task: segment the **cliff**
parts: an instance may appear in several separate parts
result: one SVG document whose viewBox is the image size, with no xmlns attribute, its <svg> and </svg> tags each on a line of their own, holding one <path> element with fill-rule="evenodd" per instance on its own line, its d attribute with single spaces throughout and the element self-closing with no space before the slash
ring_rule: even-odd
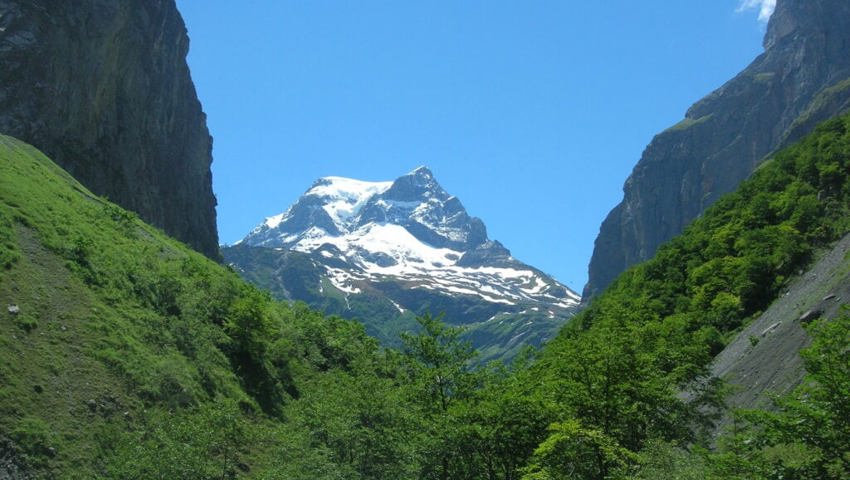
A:
<svg viewBox="0 0 850 480">
<path fill-rule="evenodd" d="M 0 131 L 37 146 L 91 190 L 137 213 L 144 219 L 210 257 L 218 258 L 218 245 L 210 167 L 212 143 L 185 59 L 190 44 L 185 26 L 173 0 L 0 0 L 0 125 Z"/>
<path fill-rule="evenodd" d="M 612 210 L 602 224 L 589 267 L 589 282 L 582 293 L 585 300 L 600 292 L 628 267 L 651 257 L 659 246 L 677 234 L 723 194 L 731 191 L 754 171 L 766 155 L 802 137 L 818 123 L 850 108 L 850 4 L 844 0 L 778 0 L 776 10 L 769 23 L 764 42 L 765 52 L 736 77 L 689 109 L 683 121 L 656 136 L 648 146 L 625 184 L 623 201 Z"/>
</svg>

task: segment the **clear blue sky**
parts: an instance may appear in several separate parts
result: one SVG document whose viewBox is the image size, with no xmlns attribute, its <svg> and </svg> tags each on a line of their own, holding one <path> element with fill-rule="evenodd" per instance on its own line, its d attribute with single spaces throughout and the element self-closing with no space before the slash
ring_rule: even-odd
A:
<svg viewBox="0 0 850 480">
<path fill-rule="evenodd" d="M 218 220 L 221 243 L 233 243 L 266 217 L 282 212 L 320 176 L 337 175 L 369 180 L 391 180 L 421 165 L 428 165 L 446 190 L 459 197 L 471 215 L 483 218 L 490 236 L 504 243 L 518 259 L 544 270 L 579 292 L 586 281 L 588 263 L 601 221 L 622 197 L 622 185 L 653 135 L 679 121 L 691 104 L 732 77 L 760 53 L 764 26 L 757 7 L 742 11 L 741 0 L 470 1 L 274 0 L 261 1 L 177 0 L 191 38 L 189 65 L 214 138 L 214 189 L 218 199 Z"/>
</svg>

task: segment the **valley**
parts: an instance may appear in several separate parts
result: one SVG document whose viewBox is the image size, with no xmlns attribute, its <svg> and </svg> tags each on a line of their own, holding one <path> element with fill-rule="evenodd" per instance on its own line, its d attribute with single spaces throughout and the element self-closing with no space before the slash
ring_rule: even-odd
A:
<svg viewBox="0 0 850 480">
<path fill-rule="evenodd" d="M 729 479 L 850 479 L 850 198 L 849 5 L 840 0 L 786 0 L 741 3 L 735 16 L 755 7 L 764 26 L 764 52 L 739 74 L 691 107 L 682 121 L 655 135 L 623 187 L 623 200 L 601 224 L 583 296 L 544 271 L 548 266 L 518 259 L 489 229 L 492 214 L 573 228 L 586 205 L 566 205 L 550 183 L 523 184 L 521 170 L 533 168 L 533 155 L 519 155 L 510 162 L 517 178 L 500 185 L 487 171 L 507 168 L 500 160 L 478 164 L 475 177 L 460 175 L 464 161 L 439 159 L 440 168 L 418 167 L 387 181 L 362 180 L 344 171 L 321 175 L 291 203 L 270 205 L 233 245 L 220 245 L 212 178 L 212 138 L 187 64 L 188 32 L 175 0 L 79 2 L 0 0 L 0 189 L 0 479 L 524 480 Z M 265 160 L 251 155 L 251 139 L 286 152 L 285 138 L 258 139 L 246 126 L 240 162 L 264 164 L 270 177 L 318 159 Z M 379 117 L 344 118 L 319 108 L 328 129 L 305 122 L 325 145 L 333 123 L 355 130 Z M 383 135 L 340 146 L 347 153 L 364 144 L 392 151 L 393 124 L 377 122 Z M 463 202 L 447 190 L 488 191 L 501 210 Z M 297 76 L 241 77 L 241 83 L 297 84 Z M 542 190 L 561 215 L 538 216 L 545 205 L 527 200 Z M 247 185 L 228 179 L 244 191 L 275 198 L 259 179 Z M 353 105 L 369 86 L 341 82 Z M 405 172 L 396 155 L 379 179 Z M 313 104 L 297 104 L 304 90 L 287 95 L 292 112 Z M 319 71 L 328 57 L 300 64 L 307 71 Z M 266 122 L 284 118 L 269 99 Z M 504 147 L 504 138 L 492 132 L 484 142 Z M 624 134 L 606 123 L 606 142 Z M 543 251 L 537 258 L 560 258 L 564 251 Z M 316 83 L 315 91 L 330 94 L 334 84 Z M 519 131 L 530 145 L 544 137 Z M 355 164 L 367 179 L 370 161 Z M 425 118 L 416 118 L 417 132 L 426 132 Z M 255 215 L 245 195 L 244 217 Z M 563 234 L 559 250 L 574 249 Z M 475 110 L 482 123 L 495 115 Z M 603 170 L 603 160 L 581 159 Z M 228 97 L 241 103 L 248 91 Z M 253 18 L 260 30 L 269 18 Z M 457 138 L 476 137 L 463 128 Z"/>
</svg>

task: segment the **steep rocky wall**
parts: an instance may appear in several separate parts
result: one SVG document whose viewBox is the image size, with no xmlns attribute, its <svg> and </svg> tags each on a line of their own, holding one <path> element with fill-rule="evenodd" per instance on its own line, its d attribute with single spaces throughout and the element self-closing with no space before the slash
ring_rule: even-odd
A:
<svg viewBox="0 0 850 480">
<path fill-rule="evenodd" d="M 219 256 L 210 167 L 212 143 L 185 59 L 189 44 L 186 28 L 173 0 L 0 0 L 0 132 L 22 139 L 44 151 L 91 190 L 139 213 L 141 217 L 212 258 Z"/>
<path fill-rule="evenodd" d="M 627 267 L 651 257 L 660 245 L 682 231 L 686 225 L 722 195 L 735 189 L 769 153 L 800 138 L 821 121 L 847 110 L 850 104 L 850 4 L 847 0 L 778 0 L 776 10 L 768 26 L 764 42 L 765 52 L 736 77 L 689 109 L 683 121 L 656 136 L 646 149 L 624 186 L 624 200 L 609 213 L 601 227 L 589 268 L 589 281 L 582 295 L 586 301 L 609 285 Z"/>
</svg>

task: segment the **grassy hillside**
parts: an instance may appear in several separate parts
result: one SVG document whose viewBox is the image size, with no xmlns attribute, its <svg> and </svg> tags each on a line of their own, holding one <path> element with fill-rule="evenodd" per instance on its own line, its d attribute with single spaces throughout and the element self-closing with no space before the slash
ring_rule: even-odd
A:
<svg viewBox="0 0 850 480">
<path fill-rule="evenodd" d="M 302 306 L 277 303 L 226 268 L 200 256 L 102 198 L 95 197 L 35 149 L 11 138 L 0 136 L 0 298 L 4 304 L 0 322 L 0 477 L 25 478 L 213 479 L 234 478 L 289 479 L 374 479 L 515 478 L 546 429 L 539 400 L 509 396 L 516 381 L 503 367 L 469 369 L 477 354 L 459 339 L 460 331 L 428 317 L 420 319 L 422 333 L 403 337 L 400 351 L 382 350 L 358 323 L 323 316 Z M 16 305 L 17 313 L 6 312 L 6 303 Z"/>
<path fill-rule="evenodd" d="M 262 473 L 291 458 L 292 469 L 310 460 L 315 467 L 326 452 L 312 443 L 311 430 L 299 422 L 311 414 L 297 399 L 317 395 L 316 390 L 333 395 L 359 381 L 371 382 L 376 392 L 395 382 L 376 343 L 357 324 L 321 316 L 305 308 L 275 303 L 227 269 L 186 248 L 106 200 L 94 196 L 35 149 L 9 137 L 0 137 L 0 298 L 4 304 L 0 320 L 0 458 L 9 459 L 0 473 L 28 472 L 35 478 L 225 478 L 241 475 L 293 478 Z M 19 314 L 8 313 L 7 303 L 17 305 Z"/>
</svg>

